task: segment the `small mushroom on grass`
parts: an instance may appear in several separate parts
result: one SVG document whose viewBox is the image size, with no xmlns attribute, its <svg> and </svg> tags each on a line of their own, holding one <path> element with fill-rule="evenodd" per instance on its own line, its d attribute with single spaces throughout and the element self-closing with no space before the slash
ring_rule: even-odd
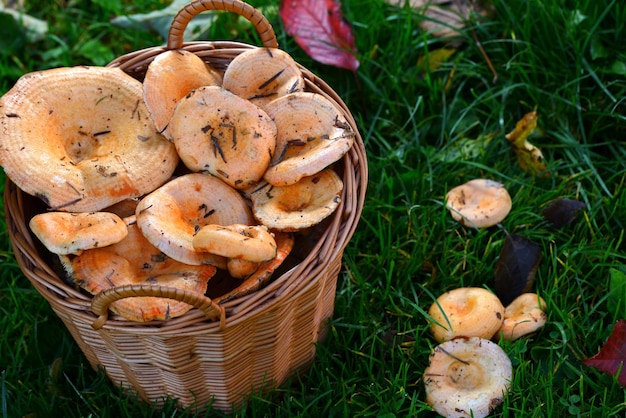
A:
<svg viewBox="0 0 626 418">
<path fill-rule="evenodd" d="M 478 337 L 489 339 L 493 337 L 502 324 L 504 316 L 504 308 L 497 296 L 487 289 L 476 287 L 464 287 L 454 289 L 441 295 L 431 306 L 428 312 L 431 318 L 430 331 L 437 342 L 447 341 L 457 337 Z"/>
<path fill-rule="evenodd" d="M 500 223 L 508 214 L 512 207 L 512 202 L 508 192 L 501 183 L 487 179 L 475 179 L 467 182 L 448 191 L 446 198 L 446 204 L 451 213 L 451 217 L 466 227 L 483 228 L 489 227 Z"/>
<path fill-rule="evenodd" d="M 534 293 L 523 293 L 506 306 L 504 314 L 504 320 L 500 329 L 496 335 L 506 340 L 512 341 L 531 333 L 535 332 L 545 325 L 547 318 L 545 311 L 546 307 L 546 303 L 541 297 Z"/>
<path fill-rule="evenodd" d="M 426 402 L 432 406 L 437 413 L 448 418 L 482 418 L 488 416 L 495 408 L 501 404 L 508 391 L 512 377 L 512 365 L 508 356 L 497 344 L 483 338 L 473 337 L 471 338 L 458 338 L 442 343 L 436 347 L 430 357 L 430 363 L 424 373 L 423 379 L 426 392 Z"/>
</svg>

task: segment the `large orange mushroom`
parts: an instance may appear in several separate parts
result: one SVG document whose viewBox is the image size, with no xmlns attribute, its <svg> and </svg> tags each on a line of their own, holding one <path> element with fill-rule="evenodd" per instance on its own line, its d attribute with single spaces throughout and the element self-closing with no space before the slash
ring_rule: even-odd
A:
<svg viewBox="0 0 626 418">
<path fill-rule="evenodd" d="M 256 184 L 263 176 L 268 167 L 276 145 L 276 125 L 264 111 L 252 103 L 220 87 L 214 86 L 206 86 L 196 89 L 179 102 L 170 123 L 169 129 L 181 160 L 192 172 L 208 172 L 218 177 L 233 188 L 242 189 Z"/>
<path fill-rule="evenodd" d="M 156 131 L 143 101 L 141 83 L 117 68 L 101 67 L 72 67 L 46 70 L 25 74 L 0 100 L 0 163 L 12 181 L 25 192 L 40 198 L 54 210 L 81 212 L 97 211 L 125 199 L 141 196 L 155 189 L 169 179 L 178 163 L 175 147 Z"/>
</svg>

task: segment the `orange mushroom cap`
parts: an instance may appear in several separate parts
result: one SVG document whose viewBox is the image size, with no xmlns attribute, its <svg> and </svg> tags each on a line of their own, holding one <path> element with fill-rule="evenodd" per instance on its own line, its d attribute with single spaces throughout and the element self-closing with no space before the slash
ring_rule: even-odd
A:
<svg viewBox="0 0 626 418">
<path fill-rule="evenodd" d="M 303 91 L 305 83 L 301 72 L 293 58 L 282 50 L 273 48 L 257 48 L 243 51 L 231 61 L 224 74 L 223 87 L 237 95 L 250 101 L 263 108 L 269 101 L 294 92 Z"/>
<path fill-rule="evenodd" d="M 496 295 L 486 289 L 477 287 L 464 287 L 454 289 L 439 296 L 429 309 L 429 314 L 431 318 L 430 331 L 437 342 L 447 341 L 457 337 L 477 337 L 489 339 L 493 337 L 502 324 L 504 316 L 504 308 Z"/>
<path fill-rule="evenodd" d="M 221 85 L 222 79 L 221 73 L 207 65 L 202 59 L 192 52 L 181 50 L 169 50 L 157 55 L 148 66 L 143 83 L 143 96 L 150 115 L 158 131 L 163 133 L 168 139 L 172 139 L 168 129 L 168 125 L 178 102 L 194 89 L 202 86 L 215 85 Z"/>
<path fill-rule="evenodd" d="M 509 194 L 501 183 L 487 179 L 475 179 L 449 190 L 446 196 L 447 200 L 446 204 L 451 213 L 452 218 L 464 225 L 468 227 L 483 228 L 492 226 L 502 222 L 512 208 L 512 202 Z"/>
<path fill-rule="evenodd" d="M 81 212 L 97 211 L 127 198 L 138 197 L 155 189 L 169 179 L 178 163 L 175 147 L 156 131 L 143 102 L 141 83 L 117 68 L 101 67 L 72 67 L 53 69 L 26 74 L 20 78 L 10 91 L 0 99 L 0 164 L 14 183 L 26 193 L 39 197 L 54 210 Z"/>
<path fill-rule="evenodd" d="M 240 259 L 257 263 L 275 258 L 277 250 L 276 243 L 273 236 L 265 226 L 236 224 L 232 225 L 220 225 L 210 224 L 202 227 L 197 231 L 192 240 L 192 245 L 196 251 L 205 251 L 232 259 Z"/>
<path fill-rule="evenodd" d="M 136 209 L 137 223 L 143 233 L 150 242 L 170 257 L 181 262 L 194 265 L 205 264 L 213 264 L 221 268 L 226 268 L 226 258 L 206 252 L 196 251 L 193 246 L 193 239 L 196 232 L 206 225 L 213 224 L 223 225 L 240 224 L 251 225 L 254 221 L 250 209 L 238 192 L 219 179 L 209 174 L 191 173 L 174 179 L 143 198 Z"/>
<path fill-rule="evenodd" d="M 83 213 L 53 212 L 45 212 L 34 216 L 29 223 L 29 227 L 49 251 L 56 254 L 76 254 L 88 249 L 102 247 L 117 243 L 127 236 L 128 230 L 125 222 L 117 215 L 107 212 Z"/>
<path fill-rule="evenodd" d="M 547 316 L 545 312 L 546 307 L 546 303 L 541 297 L 534 293 L 523 293 L 506 306 L 504 313 L 504 320 L 497 334 L 505 340 L 513 341 L 521 337 L 535 332 L 544 326 L 547 320 Z"/>
<path fill-rule="evenodd" d="M 276 150 L 269 167 L 264 175 L 264 179 L 275 186 L 284 186 L 296 183 L 303 177 L 314 175 L 343 157 L 350 149 L 354 141 L 355 135 L 350 126 L 333 103 L 320 94 L 308 92 L 301 92 L 287 95 L 268 103 L 265 108 L 269 116 L 275 121 L 277 129 Z"/>
<path fill-rule="evenodd" d="M 220 87 L 208 86 L 196 89 L 179 102 L 172 117 L 169 129 L 181 160 L 193 172 L 206 171 L 221 179 L 232 187 L 240 189 L 256 184 L 260 180 L 267 169 L 276 144 L 276 125 L 263 110 L 250 102 Z"/>
<path fill-rule="evenodd" d="M 317 224 L 334 212 L 340 203 L 343 186 L 342 179 L 330 168 L 311 176 L 304 177 L 294 184 L 280 187 L 267 184 L 250 194 L 253 213 L 256 219 L 262 224 L 273 230 L 286 231 L 295 231 L 305 229 Z"/>
<path fill-rule="evenodd" d="M 183 264 L 168 257 L 150 243 L 143 235 L 136 224 L 129 224 L 128 229 L 128 236 L 120 242 L 107 247 L 87 250 L 77 256 L 60 256 L 61 261 L 70 278 L 78 285 L 93 295 L 110 288 L 131 284 L 147 283 L 193 291 L 202 294 L 206 292 L 209 279 L 217 272 L 215 266 L 209 265 L 195 266 Z M 143 322 L 154 320 L 165 320 L 179 316 L 191 309 L 191 304 L 158 297 L 130 297 L 113 302 L 110 306 L 111 311 L 129 320 Z"/>
</svg>

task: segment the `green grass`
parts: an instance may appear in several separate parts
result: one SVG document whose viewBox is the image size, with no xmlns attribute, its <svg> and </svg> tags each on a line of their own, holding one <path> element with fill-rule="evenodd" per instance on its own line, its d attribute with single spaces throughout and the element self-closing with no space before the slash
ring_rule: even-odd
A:
<svg viewBox="0 0 626 418">
<path fill-rule="evenodd" d="M 580 360 L 594 355 L 607 339 L 619 315 L 608 308 L 609 269 L 624 266 L 626 210 L 626 59 L 623 44 L 626 34 L 626 7 L 618 0 L 541 1 L 494 0 L 494 18 L 473 25 L 461 34 L 462 43 L 447 61 L 431 71 L 417 65 L 444 45 L 419 29 L 420 15 L 407 8 L 394 8 L 369 0 L 343 0 L 345 15 L 353 25 L 361 66 L 356 75 L 312 62 L 283 31 L 275 11 L 269 14 L 283 48 L 329 83 L 347 102 L 359 124 L 367 150 L 370 173 L 368 193 L 361 222 L 345 253 L 328 340 L 318 347 L 318 356 L 312 368 L 265 396 L 253 395 L 236 416 L 436 416 L 426 403 L 421 378 L 435 343 L 429 335 L 426 310 L 441 292 L 460 286 L 493 286 L 494 269 L 506 232 L 524 235 L 540 245 L 543 256 L 535 280 L 535 290 L 547 301 L 549 322 L 537 335 L 502 345 L 515 366 L 510 394 L 492 416 L 510 417 L 623 416 L 626 412 L 626 393 L 613 378 L 581 364 Z M 4 223 L 0 231 L 0 417 L 99 417 L 186 416 L 169 402 L 160 412 L 120 392 L 100 373 L 93 371 L 61 323 L 23 275 L 13 260 Z M 164 1 L 143 0 L 135 2 L 107 2 L 61 1 L 27 4 L 29 14 L 50 20 L 50 36 L 35 44 L 0 53 L 0 94 L 6 91 L 23 72 L 65 65 L 102 64 L 119 55 L 163 42 L 156 34 L 120 29 L 107 24 L 113 12 L 143 12 L 164 7 Z M 465 229 L 451 219 L 443 203 L 448 189 L 475 177 L 488 177 L 503 182 L 513 198 L 513 210 L 500 227 L 478 230 Z M 549 178 L 534 177 L 521 171 L 504 136 L 524 114 L 536 109 L 540 124 L 531 141 L 542 149 L 551 174 Z M 588 205 L 576 222 L 560 230 L 549 229 L 540 212 L 553 198 L 575 197 Z M 238 27 L 233 19 L 225 16 L 209 36 L 255 42 L 254 34 L 231 32 Z M 473 36 L 478 38 L 497 75 L 497 82 Z M 266 0 L 251 3 L 262 7 L 278 2 Z"/>
</svg>

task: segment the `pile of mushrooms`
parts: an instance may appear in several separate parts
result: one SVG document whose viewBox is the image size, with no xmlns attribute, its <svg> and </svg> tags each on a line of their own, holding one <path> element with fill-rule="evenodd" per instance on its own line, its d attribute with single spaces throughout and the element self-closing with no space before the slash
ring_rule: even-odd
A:
<svg viewBox="0 0 626 418">
<path fill-rule="evenodd" d="M 471 287 L 463 287 L 451 290 L 440 295 L 430 307 L 428 312 L 430 319 L 430 331 L 438 344 L 430 358 L 430 364 L 424 374 L 424 380 L 428 403 L 441 415 L 447 417 L 486 417 L 501 403 L 508 391 L 512 373 L 511 363 L 506 354 L 494 341 L 501 340 L 511 341 L 538 331 L 545 323 L 547 319 L 545 301 L 536 293 L 524 293 L 504 307 L 497 296 L 485 288 Z"/>
<path fill-rule="evenodd" d="M 93 294 L 114 286 L 146 282 L 206 293 L 210 277 L 220 270 L 241 281 L 240 287 L 213 300 L 226 300 L 258 289 L 293 249 L 293 233 L 309 230 L 337 210 L 344 184 L 332 167 L 351 148 L 355 135 L 339 108 L 322 95 L 305 90 L 305 81 L 298 66 L 289 55 L 278 49 L 254 48 L 237 55 L 225 69 L 215 69 L 191 52 L 176 50 L 162 52 L 149 65 L 142 82 L 113 67 L 58 68 L 26 74 L 0 100 L 0 164 L 13 182 L 25 192 L 41 199 L 49 210 L 33 217 L 28 226 L 50 252 L 59 256 L 70 281 Z M 131 321 L 174 318 L 191 308 L 187 304 L 154 297 L 133 297 L 113 302 L 110 310 Z"/>
</svg>

